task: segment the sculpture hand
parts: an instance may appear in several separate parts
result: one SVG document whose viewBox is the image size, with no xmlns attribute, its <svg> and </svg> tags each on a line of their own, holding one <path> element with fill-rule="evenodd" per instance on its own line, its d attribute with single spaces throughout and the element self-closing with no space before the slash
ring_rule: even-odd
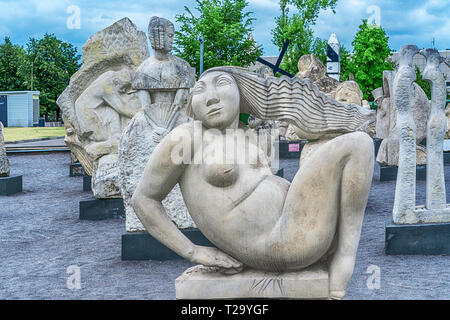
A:
<svg viewBox="0 0 450 320">
<path fill-rule="evenodd" d="M 241 272 L 243 268 L 243 264 L 225 253 L 217 249 L 212 247 L 200 246 L 196 246 L 194 253 L 191 259 L 191 263 L 199 264 L 210 267 L 217 267 L 220 272 L 227 274 L 232 274 Z"/>
</svg>

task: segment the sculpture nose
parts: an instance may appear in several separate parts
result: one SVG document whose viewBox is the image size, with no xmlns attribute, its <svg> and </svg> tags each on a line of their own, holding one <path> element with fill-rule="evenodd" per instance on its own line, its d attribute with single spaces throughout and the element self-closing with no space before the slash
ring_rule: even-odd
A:
<svg viewBox="0 0 450 320">
<path fill-rule="evenodd" d="M 217 98 L 216 97 L 208 99 L 207 103 L 207 107 L 208 107 L 215 104 L 219 103 L 221 101 Z"/>
</svg>

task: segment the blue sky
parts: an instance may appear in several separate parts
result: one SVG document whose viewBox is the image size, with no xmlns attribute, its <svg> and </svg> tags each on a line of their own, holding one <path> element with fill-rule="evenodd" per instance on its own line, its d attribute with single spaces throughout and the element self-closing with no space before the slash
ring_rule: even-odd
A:
<svg viewBox="0 0 450 320">
<path fill-rule="evenodd" d="M 146 31 L 149 18 L 154 15 L 162 16 L 175 22 L 175 15 L 184 12 L 184 6 L 191 8 L 195 14 L 195 0 L 101 0 L 0 0 L 0 39 L 9 36 L 14 43 L 25 44 L 29 37 L 42 37 L 46 32 L 53 33 L 59 38 L 72 43 L 80 49 L 91 35 L 124 17 L 129 17 L 141 30 Z M 328 39 L 331 32 L 335 32 L 346 48 L 351 49 L 351 42 L 362 19 L 373 17 L 378 20 L 389 35 L 391 49 L 398 50 L 402 44 L 413 43 L 421 47 L 431 47 L 432 39 L 435 38 L 435 47 L 439 49 L 450 49 L 450 0 L 339 0 L 335 15 L 331 10 L 321 12 L 314 28 L 316 36 Z M 263 46 L 264 55 L 278 55 L 278 49 L 271 42 L 271 30 L 275 27 L 274 19 L 279 13 L 278 0 L 246 0 L 249 2 L 248 11 L 253 11 L 254 23 L 254 40 Z M 72 15 L 66 11 L 73 5 L 80 7 L 80 29 L 68 29 L 67 20 Z M 375 17 L 373 8 L 379 8 L 379 15 Z"/>
</svg>

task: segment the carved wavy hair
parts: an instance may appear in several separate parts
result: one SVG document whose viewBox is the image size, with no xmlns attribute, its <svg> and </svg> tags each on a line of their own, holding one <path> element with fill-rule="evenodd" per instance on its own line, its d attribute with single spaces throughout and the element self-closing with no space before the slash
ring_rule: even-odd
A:
<svg viewBox="0 0 450 320">
<path fill-rule="evenodd" d="M 357 131 L 369 131 L 368 127 L 373 125 L 375 121 L 375 112 L 357 105 L 341 103 L 327 96 L 319 90 L 317 86 L 308 79 L 282 77 L 280 78 L 272 77 L 264 78 L 255 73 L 239 67 L 229 67 L 225 66 L 212 68 L 203 73 L 202 76 L 212 72 L 225 72 L 231 75 L 236 81 L 240 94 L 240 113 L 247 113 L 264 120 L 275 120 L 288 122 L 302 133 L 302 138 L 313 139 L 328 136 L 336 136 L 346 133 Z M 192 101 L 192 91 L 188 98 L 187 114 L 193 118 Z"/>
<path fill-rule="evenodd" d="M 149 24 L 148 31 L 149 38 L 153 48 L 159 50 L 164 48 L 164 37 L 166 32 L 170 27 L 173 32 L 175 26 L 169 20 L 155 16 L 153 16 L 150 20 Z"/>
</svg>

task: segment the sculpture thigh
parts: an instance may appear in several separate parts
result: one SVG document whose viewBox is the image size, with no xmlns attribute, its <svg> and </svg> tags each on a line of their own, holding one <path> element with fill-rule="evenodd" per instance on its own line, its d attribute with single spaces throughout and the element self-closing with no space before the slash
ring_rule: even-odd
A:
<svg viewBox="0 0 450 320">
<path fill-rule="evenodd" d="M 307 158 L 293 180 L 287 194 L 281 217 L 272 231 L 267 244 L 267 256 L 274 257 L 273 263 L 277 263 L 276 269 L 283 271 L 292 271 L 304 268 L 316 262 L 329 251 L 334 237 L 338 235 L 338 243 L 353 242 L 358 243 L 362 221 L 370 189 L 373 171 L 373 143 L 367 134 L 358 132 L 343 135 L 333 139 L 322 145 Z M 339 227 L 347 231 L 337 233 Z M 349 246 L 349 250 L 353 251 L 353 246 Z M 353 255 L 352 251 L 347 254 Z"/>
</svg>

